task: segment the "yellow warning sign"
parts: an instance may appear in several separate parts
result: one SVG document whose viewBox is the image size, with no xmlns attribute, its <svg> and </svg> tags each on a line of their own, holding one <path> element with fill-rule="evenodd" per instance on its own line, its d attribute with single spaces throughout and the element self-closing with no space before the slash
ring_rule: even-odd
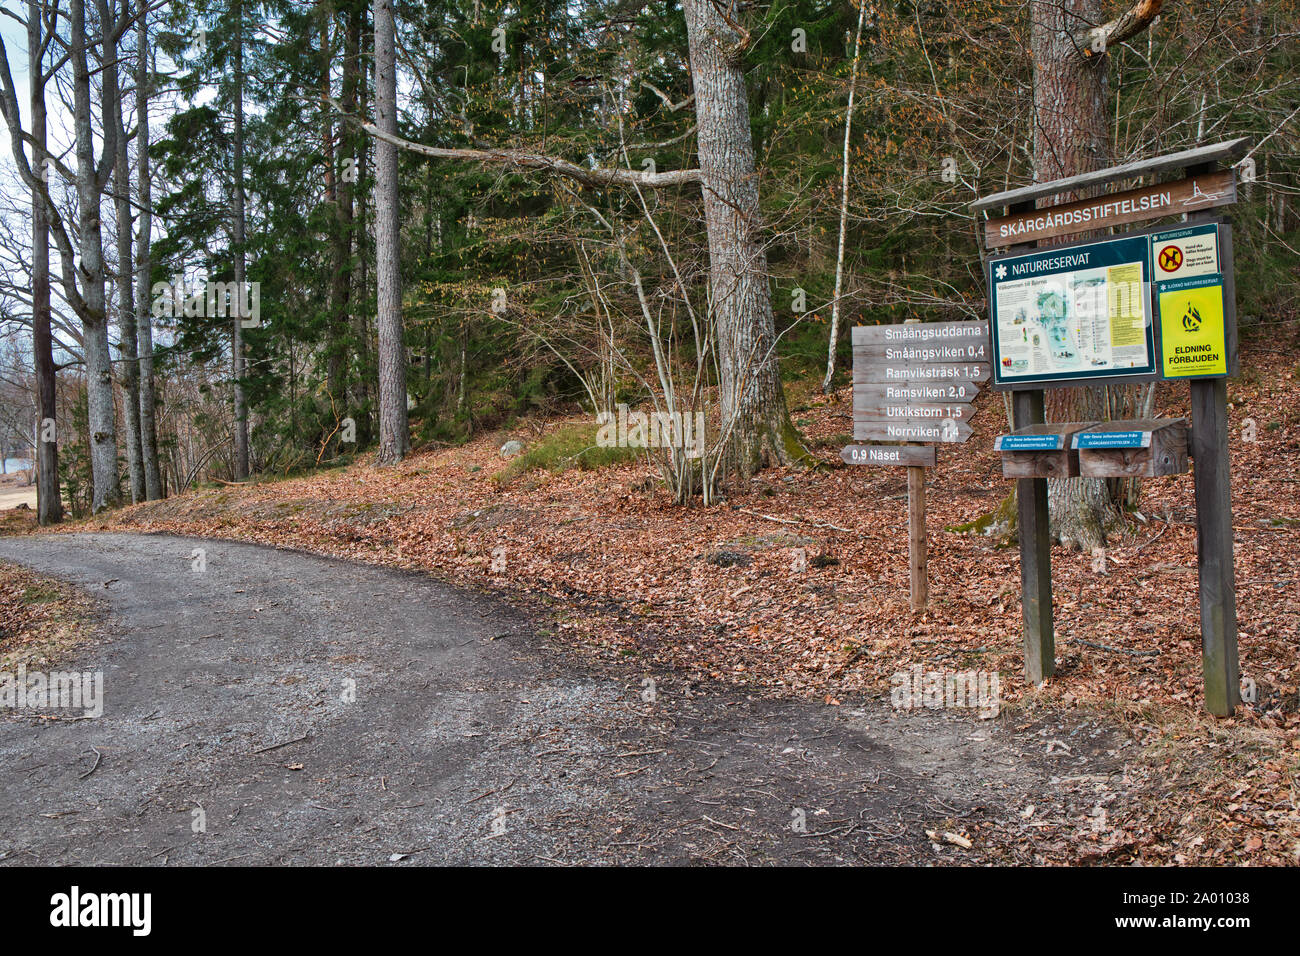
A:
<svg viewBox="0 0 1300 956">
<path fill-rule="evenodd" d="M 1227 375 L 1227 355 L 1222 280 L 1220 274 L 1160 284 L 1159 303 L 1163 376 L 1169 378 Z"/>
</svg>

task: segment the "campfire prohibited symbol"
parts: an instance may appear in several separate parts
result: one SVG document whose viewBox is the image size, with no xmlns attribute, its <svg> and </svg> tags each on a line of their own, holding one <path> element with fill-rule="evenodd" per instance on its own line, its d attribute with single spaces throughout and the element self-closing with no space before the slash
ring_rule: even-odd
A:
<svg viewBox="0 0 1300 956">
<path fill-rule="evenodd" d="M 1185 330 L 1189 332 L 1195 332 L 1199 331 L 1202 321 L 1201 315 L 1194 305 L 1189 303 L 1188 308 L 1182 319 L 1182 324 Z"/>
<path fill-rule="evenodd" d="M 1158 257 L 1158 261 L 1161 269 L 1167 272 L 1174 272 L 1183 264 L 1183 253 L 1181 248 L 1175 245 L 1169 245 L 1161 250 Z"/>
</svg>

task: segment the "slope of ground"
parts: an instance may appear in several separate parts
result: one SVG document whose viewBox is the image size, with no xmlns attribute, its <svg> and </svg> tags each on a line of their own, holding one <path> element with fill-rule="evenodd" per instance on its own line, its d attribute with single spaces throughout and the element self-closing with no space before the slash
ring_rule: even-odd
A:
<svg viewBox="0 0 1300 956">
<path fill-rule="evenodd" d="M 917 615 L 908 608 L 904 477 L 902 471 L 836 467 L 852 423 L 849 390 L 795 404 L 795 417 L 828 465 L 817 471 L 767 472 L 711 510 L 674 508 L 646 465 L 624 465 L 593 472 L 533 473 L 503 486 L 492 478 L 504 466 L 496 452 L 506 435 L 490 435 L 464 447 L 415 455 L 396 469 L 357 466 L 303 478 L 203 491 L 124 510 L 68 529 L 162 531 L 253 541 L 431 573 L 453 583 L 490 589 L 550 607 L 555 634 L 565 645 L 609 658 L 629 657 L 685 676 L 835 701 L 849 692 L 888 693 L 894 675 L 910 669 L 997 671 L 1005 704 L 1015 712 L 1078 707 L 1109 713 L 1164 763 L 1177 796 L 1128 806 L 1139 858 L 1150 861 L 1296 860 L 1300 822 L 1296 801 L 1300 729 L 1297 654 L 1300 614 L 1295 577 L 1300 558 L 1300 380 L 1295 359 L 1296 329 L 1288 327 L 1246 347 L 1242 377 L 1229 383 L 1241 669 L 1256 689 L 1256 700 L 1226 722 L 1202 717 L 1192 478 L 1186 475 L 1148 481 L 1128 533 L 1111 542 L 1103 570 L 1092 555 L 1053 551 L 1059 674 L 1043 688 L 1026 687 L 1021 677 L 1018 553 L 991 540 L 945 531 L 991 510 L 1009 490 L 991 441 L 1007 429 L 999 396 L 984 394 L 968 445 L 942 449 L 929 477 L 931 608 Z M 1186 414 L 1187 386 L 1167 385 L 1158 390 L 1161 413 Z"/>
</svg>

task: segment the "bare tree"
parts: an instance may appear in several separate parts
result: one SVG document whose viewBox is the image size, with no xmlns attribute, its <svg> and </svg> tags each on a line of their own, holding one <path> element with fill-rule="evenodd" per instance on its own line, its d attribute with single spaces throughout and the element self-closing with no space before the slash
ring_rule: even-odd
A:
<svg viewBox="0 0 1300 956">
<path fill-rule="evenodd" d="M 151 78 L 148 59 L 148 18 L 141 14 L 137 28 L 136 96 L 137 130 L 137 165 L 139 214 L 136 265 L 136 319 L 139 380 L 139 410 L 141 455 L 145 486 L 145 495 L 148 500 L 158 500 L 163 494 L 157 444 L 155 376 L 150 301 L 152 209 L 149 122 L 149 99 L 151 91 Z"/>
<path fill-rule="evenodd" d="M 35 384 L 37 402 L 36 461 L 39 524 L 48 525 L 62 521 L 63 513 L 58 472 L 58 460 L 55 369 L 52 350 L 49 227 L 44 201 L 38 189 L 32 188 L 32 311 Z M 58 7 L 51 9 L 41 0 L 28 0 L 28 79 L 30 91 L 32 154 L 38 168 L 45 174 L 51 169 L 46 157 L 47 129 L 45 87 L 51 73 L 45 72 L 45 55 L 57 25 Z"/>
<path fill-rule="evenodd" d="M 822 384 L 822 392 L 827 393 L 831 390 L 839 337 L 839 324 L 849 202 L 849 182 L 851 135 L 860 58 L 861 38 L 867 7 L 866 0 L 859 0 L 859 16 L 855 33 L 848 99 L 846 110 L 842 160 L 841 196 L 835 282 L 831 307 L 832 311 L 829 336 L 827 368 Z"/>
<path fill-rule="evenodd" d="M 119 107 L 115 143 L 113 186 L 117 259 L 115 276 L 118 301 L 121 365 L 120 379 L 124 394 L 123 409 L 131 501 L 136 503 L 145 499 L 145 486 L 141 447 L 138 354 L 134 289 L 132 228 L 131 187 L 128 154 L 128 135 L 124 111 Z M 102 74 L 102 95 L 120 102 L 121 96 L 117 56 L 105 56 Z M 107 5 L 101 0 L 99 4 L 101 17 L 110 15 Z"/>
<path fill-rule="evenodd" d="M 70 0 L 70 40 L 73 88 L 79 252 L 76 268 L 82 282 L 84 306 L 79 312 L 83 327 L 89 419 L 89 433 L 93 483 L 92 512 L 97 513 L 120 502 L 112 364 L 107 335 L 106 286 L 100 203 L 115 164 L 120 124 L 117 115 L 120 104 L 114 96 L 102 96 L 102 151 L 100 161 L 96 164 L 91 111 L 91 74 L 88 56 L 89 38 L 86 23 L 85 0 Z M 116 36 L 104 2 L 99 0 L 101 60 L 105 64 L 116 56 Z"/>
</svg>

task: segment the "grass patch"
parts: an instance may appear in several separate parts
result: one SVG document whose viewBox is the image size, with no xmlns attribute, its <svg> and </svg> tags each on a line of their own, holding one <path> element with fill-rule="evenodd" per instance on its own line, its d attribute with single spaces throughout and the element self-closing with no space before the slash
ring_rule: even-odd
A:
<svg viewBox="0 0 1300 956">
<path fill-rule="evenodd" d="M 20 599 L 24 604 L 31 605 L 45 604 L 59 600 L 62 596 L 59 590 L 52 586 L 44 584 L 35 584 L 25 588 L 21 595 Z"/>
<path fill-rule="evenodd" d="M 594 425 L 564 425 L 538 441 L 493 476 L 493 480 L 502 485 L 506 485 L 527 472 L 544 470 L 556 475 L 575 468 L 582 470 L 593 470 L 636 461 L 640 449 L 624 447 L 601 447 L 596 444 L 598 428 Z"/>
</svg>

